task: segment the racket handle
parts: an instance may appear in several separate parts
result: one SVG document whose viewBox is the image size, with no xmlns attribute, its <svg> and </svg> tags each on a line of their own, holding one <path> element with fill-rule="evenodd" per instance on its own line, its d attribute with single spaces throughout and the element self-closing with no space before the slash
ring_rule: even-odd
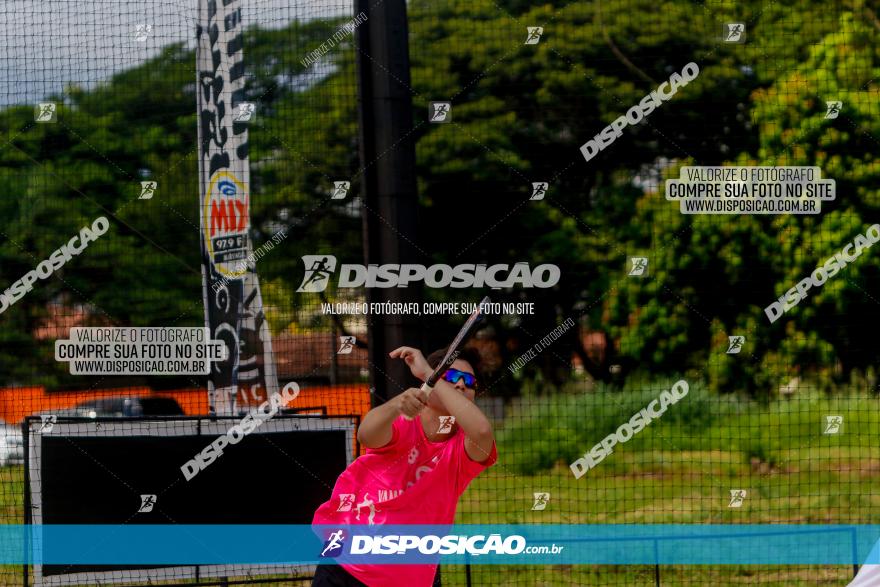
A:
<svg viewBox="0 0 880 587">
<path fill-rule="evenodd" d="M 434 387 L 430 386 L 429 386 L 427 382 L 424 382 L 420 388 L 421 390 L 426 392 L 427 396 L 430 397 L 430 394 Z M 412 421 L 414 418 L 404 415 L 404 418 L 408 421 Z"/>
</svg>

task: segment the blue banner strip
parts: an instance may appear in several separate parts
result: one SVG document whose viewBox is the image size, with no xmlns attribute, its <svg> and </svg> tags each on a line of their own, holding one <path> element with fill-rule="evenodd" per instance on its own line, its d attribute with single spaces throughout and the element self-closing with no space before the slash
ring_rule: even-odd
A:
<svg viewBox="0 0 880 587">
<path fill-rule="evenodd" d="M 42 526 L 0 525 L 0 564 L 105 564 L 122 565 L 290 564 L 350 563 L 355 564 L 629 564 L 696 565 L 833 565 L 880 564 L 880 525 L 546 525 L 368 526 L 250 525 L 48 525 Z"/>
</svg>

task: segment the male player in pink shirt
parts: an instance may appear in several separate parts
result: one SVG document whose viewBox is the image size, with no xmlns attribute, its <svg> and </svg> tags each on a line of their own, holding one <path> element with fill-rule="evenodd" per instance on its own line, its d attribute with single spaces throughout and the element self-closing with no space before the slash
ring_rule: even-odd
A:
<svg viewBox="0 0 880 587">
<path fill-rule="evenodd" d="M 356 459 L 338 478 L 330 499 L 318 508 L 312 522 L 317 525 L 453 524 L 458 500 L 472 479 L 497 461 L 497 452 L 490 422 L 474 403 L 477 381 L 475 369 L 480 357 L 473 350 L 465 349 L 459 353 L 429 394 L 417 388 L 411 388 L 367 413 L 358 430 L 358 441 L 367 447 L 366 454 Z M 437 565 L 318 565 L 312 587 L 398 587 L 430 587 L 434 581 Z M 438 350 L 425 359 L 419 350 L 409 347 L 401 347 L 389 353 L 391 357 L 404 359 L 414 376 L 423 381 L 428 378 L 443 358 L 446 349 Z"/>
</svg>

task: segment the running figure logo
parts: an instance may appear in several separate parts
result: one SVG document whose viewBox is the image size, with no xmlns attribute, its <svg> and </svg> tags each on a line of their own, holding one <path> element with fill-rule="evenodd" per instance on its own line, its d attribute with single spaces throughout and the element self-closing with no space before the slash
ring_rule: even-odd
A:
<svg viewBox="0 0 880 587">
<path fill-rule="evenodd" d="M 533 492 L 534 498 L 534 503 L 531 511 L 540 511 L 545 510 L 550 498 L 550 492 Z"/>
<path fill-rule="evenodd" d="M 157 496 L 154 494 L 140 494 L 141 504 L 138 510 L 138 513 L 148 513 L 152 511 L 155 504 L 156 504 Z"/>
<path fill-rule="evenodd" d="M 745 23 L 725 23 L 723 30 L 724 38 L 724 42 L 731 43 L 743 43 L 745 40 Z"/>
<path fill-rule="evenodd" d="M 643 276 L 647 268 L 648 262 L 648 258 L 640 257 L 631 257 L 630 259 L 632 266 L 629 272 L 629 276 Z"/>
<path fill-rule="evenodd" d="M 57 111 L 55 103 L 39 103 L 35 108 L 35 122 L 42 123 L 52 123 L 56 122 L 56 117 Z"/>
<path fill-rule="evenodd" d="M 141 181 L 141 193 L 138 199 L 152 199 L 157 188 L 157 181 Z"/>
<path fill-rule="evenodd" d="M 744 490 L 730 490 L 730 494 L 731 498 L 728 507 L 733 508 L 737 508 L 742 507 L 745 498 L 748 493 Z"/>
<path fill-rule="evenodd" d="M 825 416 L 826 424 L 824 429 L 823 434 L 838 434 L 842 431 L 843 417 L 838 415 L 832 415 L 830 416 Z"/>
<path fill-rule="evenodd" d="M 360 521 L 360 512 L 362 508 L 369 508 L 368 525 L 374 525 L 374 518 L 376 513 L 375 502 L 369 499 L 369 495 L 367 492 L 364 496 L 364 500 L 356 506 L 356 514 L 355 519 Z"/>
<path fill-rule="evenodd" d="M 433 123 L 445 123 L 451 121 L 451 102 L 429 102 L 429 121 Z"/>
<path fill-rule="evenodd" d="M 826 101 L 826 107 L 827 109 L 824 118 L 827 119 L 836 119 L 839 115 L 843 103 L 840 101 Z"/>
<path fill-rule="evenodd" d="M 324 548 L 319 557 L 326 558 L 334 558 L 342 553 L 344 542 L 343 543 L 344 537 L 343 530 L 340 529 L 335 532 L 331 533 L 327 540 L 324 544 Z"/>
<path fill-rule="evenodd" d="M 340 355 L 345 354 L 349 354 L 353 351 L 356 341 L 355 336 L 351 335 L 347 335 L 345 336 L 340 336 L 340 341 L 341 345 L 339 350 L 336 353 Z"/>
<path fill-rule="evenodd" d="M 57 415 L 41 415 L 41 425 L 38 432 L 43 433 L 47 433 L 52 431 L 57 420 Z"/>
<path fill-rule="evenodd" d="M 451 432 L 453 424 L 455 423 L 455 416 L 439 416 L 440 423 L 440 427 L 437 431 L 438 434 L 446 434 Z"/>
<path fill-rule="evenodd" d="M 530 200 L 542 200 L 545 195 L 549 185 L 547 182 L 532 182 L 533 190 Z"/>
<path fill-rule="evenodd" d="M 331 199 L 344 199 L 346 196 L 350 188 L 350 182 L 346 181 L 334 181 L 334 189 L 331 196 Z"/>
<path fill-rule="evenodd" d="M 152 24 L 137 24 L 136 27 L 135 36 L 135 40 L 139 42 L 145 42 L 151 33 L 152 31 Z"/>
<path fill-rule="evenodd" d="M 527 32 L 528 36 L 524 44 L 527 45 L 534 45 L 538 43 L 540 39 L 543 32 L 543 27 L 527 27 Z"/>
<path fill-rule="evenodd" d="M 329 255 L 304 255 L 302 258 L 306 271 L 302 282 L 296 292 L 320 292 L 325 290 L 329 282 L 329 277 L 335 270 L 337 262 L 335 256 Z"/>
<path fill-rule="evenodd" d="M 351 510 L 355 500 L 355 494 L 340 494 L 339 497 L 340 502 L 338 507 L 337 512 L 343 512 Z"/>
<path fill-rule="evenodd" d="M 250 122 L 255 114 L 255 109 L 256 105 L 253 103 L 247 102 L 243 102 L 238 105 L 233 120 L 235 122 Z"/>
<path fill-rule="evenodd" d="M 745 336 L 729 336 L 729 346 L 726 352 L 728 354 L 738 354 L 742 349 L 745 340 Z"/>
</svg>

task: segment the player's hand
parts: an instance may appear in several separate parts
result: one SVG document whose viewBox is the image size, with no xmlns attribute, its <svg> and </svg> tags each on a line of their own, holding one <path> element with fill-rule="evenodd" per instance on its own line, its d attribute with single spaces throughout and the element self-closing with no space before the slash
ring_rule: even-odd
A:
<svg viewBox="0 0 880 587">
<path fill-rule="evenodd" d="M 433 371 L 421 351 L 412 347 L 403 346 L 393 350 L 390 354 L 390 358 L 402 358 L 406 363 L 415 377 L 422 381 L 426 381 Z"/>
<path fill-rule="evenodd" d="M 426 392 L 418 388 L 409 388 L 404 392 L 396 396 L 398 412 L 409 419 L 415 418 L 427 404 L 428 397 Z"/>
</svg>

